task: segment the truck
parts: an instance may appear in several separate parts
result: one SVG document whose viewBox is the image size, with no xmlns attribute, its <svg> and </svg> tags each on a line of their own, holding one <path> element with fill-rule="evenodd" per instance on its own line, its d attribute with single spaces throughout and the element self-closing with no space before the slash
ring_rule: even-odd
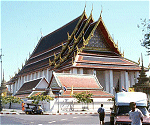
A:
<svg viewBox="0 0 150 125">
<path fill-rule="evenodd" d="M 144 115 L 143 122 L 142 124 L 145 125 L 150 125 L 150 114 L 147 109 L 148 108 L 148 104 L 147 95 L 145 93 L 141 92 L 119 92 L 115 94 L 114 104 L 112 108 L 111 107 L 110 120 L 110 124 L 113 125 L 131 125 L 131 120 L 129 118 L 129 111 L 131 110 L 130 106 L 130 102 L 135 102 L 138 109 L 140 109 L 143 115 Z"/>
</svg>

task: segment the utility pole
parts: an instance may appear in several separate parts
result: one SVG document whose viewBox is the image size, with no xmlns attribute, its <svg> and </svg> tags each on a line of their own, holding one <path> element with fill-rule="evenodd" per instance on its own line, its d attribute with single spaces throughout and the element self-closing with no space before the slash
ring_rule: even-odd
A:
<svg viewBox="0 0 150 125">
<path fill-rule="evenodd" d="M 1 58 L 1 82 L 0 85 L 2 82 L 2 56 L 4 56 L 2 53 L 2 49 L 0 49 L 1 51 L 0 60 Z"/>
<path fill-rule="evenodd" d="M 3 90 L 2 85 L 2 56 L 5 56 L 3 55 L 2 54 L 2 49 L 0 49 L 1 51 L 0 60 L 1 58 L 1 77 L 0 90 L 0 112 L 1 112 L 3 108 L 2 105 L 2 96 L 1 95 Z"/>
</svg>

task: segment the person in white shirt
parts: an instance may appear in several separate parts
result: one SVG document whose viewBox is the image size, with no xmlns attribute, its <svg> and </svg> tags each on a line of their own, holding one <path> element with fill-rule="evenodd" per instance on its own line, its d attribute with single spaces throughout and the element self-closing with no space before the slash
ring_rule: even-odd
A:
<svg viewBox="0 0 150 125">
<path fill-rule="evenodd" d="M 142 112 L 138 109 L 136 107 L 136 103 L 134 102 L 130 102 L 131 111 L 129 113 L 129 118 L 132 120 L 131 125 L 142 125 L 143 120 L 143 116 Z"/>
</svg>

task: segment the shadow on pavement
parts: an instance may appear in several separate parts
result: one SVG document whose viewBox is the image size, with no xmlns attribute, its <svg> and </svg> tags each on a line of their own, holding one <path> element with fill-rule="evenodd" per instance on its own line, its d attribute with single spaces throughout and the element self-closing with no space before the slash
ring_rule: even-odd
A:
<svg viewBox="0 0 150 125">
<path fill-rule="evenodd" d="M 105 122 L 105 124 L 103 125 L 110 125 L 110 122 Z"/>
</svg>

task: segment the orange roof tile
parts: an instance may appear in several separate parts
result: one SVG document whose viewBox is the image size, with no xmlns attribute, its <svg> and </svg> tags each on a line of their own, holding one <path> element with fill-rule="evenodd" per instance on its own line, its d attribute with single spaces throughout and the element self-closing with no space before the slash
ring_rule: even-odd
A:
<svg viewBox="0 0 150 125">
<path fill-rule="evenodd" d="M 73 85 L 74 88 L 89 88 L 98 89 L 102 89 L 102 88 L 100 84 L 94 75 L 84 74 L 67 74 L 59 73 L 55 73 L 58 81 L 59 81 L 62 86 L 66 86 L 67 88 L 69 87 L 70 89 Z"/>
<path fill-rule="evenodd" d="M 93 68 L 106 69 L 112 69 L 127 70 L 136 70 L 140 71 L 141 70 L 140 66 L 136 63 L 124 58 L 120 56 L 108 56 L 92 54 L 93 55 L 86 53 L 81 53 L 76 61 L 76 64 L 75 62 L 74 67 Z"/>
</svg>

